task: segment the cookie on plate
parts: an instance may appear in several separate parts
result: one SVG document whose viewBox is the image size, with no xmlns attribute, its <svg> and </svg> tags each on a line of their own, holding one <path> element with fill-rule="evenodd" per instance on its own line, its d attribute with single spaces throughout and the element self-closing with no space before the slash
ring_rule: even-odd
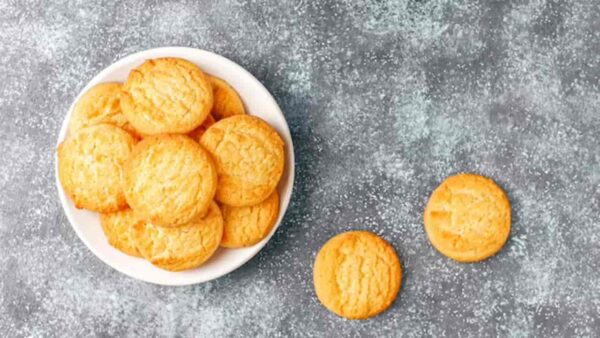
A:
<svg viewBox="0 0 600 338">
<path fill-rule="evenodd" d="M 214 102 L 211 113 L 218 120 L 220 120 L 235 115 L 240 115 L 245 114 L 245 110 L 243 102 L 235 90 L 225 81 L 219 78 L 213 76 L 209 76 L 210 82 L 213 88 Z"/>
<path fill-rule="evenodd" d="M 321 249 L 316 258 L 314 266 L 314 284 L 317 297 L 324 306 L 335 314 L 350 319 L 365 319 L 376 315 L 387 309 L 394 301 L 400 288 L 402 271 L 399 259 L 391 245 L 380 237 L 368 231 L 350 231 L 334 236 Z"/>
<path fill-rule="evenodd" d="M 221 246 L 229 248 L 237 248 L 251 246 L 257 243 L 268 235 L 276 221 L 279 213 L 279 194 L 275 190 L 267 199 L 260 203 L 252 206 L 238 207 L 223 205 L 222 210 L 224 221 L 224 232 Z"/>
<path fill-rule="evenodd" d="M 509 200 L 503 190 L 491 179 L 476 174 L 460 174 L 449 177 L 437 187 L 430 197 L 424 212 L 424 224 L 427 235 L 431 243 L 439 252 L 448 257 L 461 262 L 474 262 L 483 260 L 497 253 L 503 246 L 508 239 L 511 227 L 511 212 Z"/>
<path fill-rule="evenodd" d="M 123 178 L 124 166 L 132 151 L 136 140 L 127 132 L 115 126 L 107 124 L 100 124 L 80 129 L 73 134 L 68 136 L 58 147 L 58 172 L 60 181 L 66 193 L 77 207 L 99 212 L 112 212 L 122 209 L 127 206 L 123 190 Z"/>
<path fill-rule="evenodd" d="M 212 115 L 210 114 L 209 114 L 202 124 L 188 134 L 189 137 L 198 142 L 200 142 L 200 139 L 206 130 L 216 122 Z"/>
<path fill-rule="evenodd" d="M 166 270 L 178 271 L 196 268 L 209 259 L 219 247 L 223 231 L 223 220 L 221 212 L 216 203 L 212 202 L 208 212 L 204 217 L 197 217 L 188 223 L 178 227 L 162 227 L 147 223 L 136 223 L 133 228 L 133 239 L 142 256 L 156 266 Z"/>
<path fill-rule="evenodd" d="M 186 60 L 175 58 L 160 58 L 146 61 L 139 67 L 131 71 L 127 80 L 123 87 L 121 99 L 121 104 L 124 114 L 137 131 L 145 135 L 153 135 L 165 133 L 188 133 L 201 124 L 209 114 L 213 104 L 213 91 L 208 77 L 194 64 Z"/>
<path fill-rule="evenodd" d="M 188 222 L 197 216 L 205 214 L 213 199 L 217 185 L 217 174 L 212 160 L 207 152 L 196 142 L 184 135 L 160 135 L 145 138 L 136 145 L 131 156 L 125 165 L 124 176 L 125 180 L 125 194 L 127 202 L 138 216 L 151 223 L 162 226 L 177 226 Z"/>
<path fill-rule="evenodd" d="M 110 213 L 105 213 L 101 214 L 100 219 L 101 225 L 104 232 L 110 245 L 123 252 L 129 255 L 137 257 L 141 257 L 139 252 L 133 240 L 132 231 L 134 225 L 145 223 L 144 221 L 138 218 L 130 208 Z"/>
<path fill-rule="evenodd" d="M 210 127 L 201 137 L 200 144 L 211 153 L 217 168 L 219 182 L 216 195 L 216 199 L 221 203 L 233 206 L 247 206 L 257 204 L 268 198 L 275 189 L 284 169 L 284 143 L 275 130 L 260 118 L 248 115 L 236 115 L 219 121 Z"/>
<path fill-rule="evenodd" d="M 122 84 L 115 82 L 97 84 L 84 93 L 75 105 L 70 119 L 68 129 L 71 134 L 82 128 L 103 123 L 112 124 L 125 130 L 134 136 L 139 138 L 140 136 L 130 123 L 127 120 L 121 109 L 120 100 L 120 96 Z"/>
</svg>

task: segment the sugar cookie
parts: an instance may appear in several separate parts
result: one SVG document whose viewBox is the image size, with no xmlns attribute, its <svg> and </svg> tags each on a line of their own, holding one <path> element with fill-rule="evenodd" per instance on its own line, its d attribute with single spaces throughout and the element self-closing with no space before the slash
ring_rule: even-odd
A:
<svg viewBox="0 0 600 338">
<path fill-rule="evenodd" d="M 270 232 L 277 219 L 279 211 L 279 194 L 275 190 L 267 199 L 260 203 L 252 206 L 238 207 L 223 205 L 222 209 L 224 221 L 224 232 L 221 246 L 229 248 L 235 248 L 251 246 L 255 244 L 267 236 Z"/>
<path fill-rule="evenodd" d="M 317 297 L 326 308 L 338 315 L 350 319 L 365 319 L 376 315 L 384 311 L 393 303 L 400 288 L 402 275 L 400 262 L 394 250 L 389 243 L 373 233 L 366 231 L 351 231 L 337 235 L 329 240 L 321 249 L 316 258 L 314 266 L 314 284 Z"/>
<path fill-rule="evenodd" d="M 489 178 L 473 174 L 459 174 L 448 178 L 432 193 L 424 213 L 425 230 L 431 243 L 439 252 L 448 257 L 461 262 L 474 262 L 486 259 L 499 251 L 508 239 L 511 227 L 511 212 L 509 200 L 503 190 Z"/>
<path fill-rule="evenodd" d="M 240 115 L 245 114 L 245 110 L 243 102 L 235 90 L 225 81 L 219 78 L 213 76 L 209 76 L 210 82 L 213 88 L 214 102 L 211 113 L 218 120 L 220 120 L 235 115 Z"/>
<path fill-rule="evenodd" d="M 100 219 L 101 225 L 104 232 L 110 245 L 127 254 L 132 256 L 141 257 L 132 237 L 132 229 L 135 224 L 144 223 L 144 221 L 139 219 L 130 208 L 129 208 L 114 212 L 101 214 Z"/>
<path fill-rule="evenodd" d="M 100 212 L 112 212 L 125 208 L 127 204 L 123 191 L 123 178 L 124 164 L 130 155 L 135 143 L 134 138 L 127 132 L 115 126 L 107 124 L 101 124 L 80 129 L 66 139 L 58 148 L 58 168 L 59 178 L 66 193 L 78 208 L 83 208 Z"/>
<path fill-rule="evenodd" d="M 139 139 L 140 135 L 127 120 L 121 109 L 120 100 L 120 96 L 122 84 L 115 82 L 109 82 L 96 85 L 83 94 L 74 107 L 69 123 L 68 129 L 71 134 L 82 128 L 103 123 L 111 124 L 121 128 Z"/>
<path fill-rule="evenodd" d="M 251 115 L 236 115 L 219 121 L 210 127 L 201 137 L 200 144 L 211 153 L 216 165 L 219 181 L 216 198 L 219 202 L 233 206 L 245 206 L 257 204 L 266 199 L 274 190 L 283 172 L 284 166 L 284 144 L 281 138 L 274 129 L 261 119 Z"/>
<path fill-rule="evenodd" d="M 145 138 L 136 145 L 131 156 L 125 165 L 125 195 L 128 203 L 138 216 L 154 224 L 164 226 L 175 226 L 186 223 L 199 214 L 204 214 L 210 205 L 216 191 L 217 177 L 215 168 L 209 154 L 197 143 L 187 136 L 181 135 L 160 135 Z"/>
<path fill-rule="evenodd" d="M 133 239 L 141 255 L 155 265 L 165 270 L 178 271 L 196 268 L 209 259 L 218 248 L 222 237 L 223 229 L 223 219 L 217 203 L 212 202 L 208 212 L 204 217 L 197 217 L 188 223 L 178 227 L 162 227 L 147 223 L 139 223 L 133 226 Z"/>
<path fill-rule="evenodd" d="M 197 66 L 186 60 L 175 58 L 160 58 L 147 61 L 137 68 L 131 71 L 127 80 L 123 87 L 121 102 L 122 109 L 129 122 L 141 133 L 145 135 L 152 135 L 164 133 L 186 133 L 191 131 L 202 123 L 209 113 L 213 104 L 213 91 L 208 78 Z"/>
</svg>

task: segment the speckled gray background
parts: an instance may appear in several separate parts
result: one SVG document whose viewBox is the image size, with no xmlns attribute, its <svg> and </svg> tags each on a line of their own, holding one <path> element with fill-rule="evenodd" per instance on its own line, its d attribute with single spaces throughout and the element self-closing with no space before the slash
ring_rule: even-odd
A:
<svg viewBox="0 0 600 338">
<path fill-rule="evenodd" d="M 244 2 L 233 0 L 209 2 L 60 2 L 3 0 L 0 7 L 0 335 L 5 336 L 388 336 L 598 336 L 600 332 L 600 93 L 600 4 L 597 0 L 559 1 L 390 1 L 316 2 L 305 0 Z M 62 117 L 81 88 L 99 71 L 121 57 L 140 50 L 167 45 L 191 46 L 214 51 L 240 63 L 264 83 L 280 104 L 291 127 L 298 161 L 294 199 L 276 236 L 257 257 L 238 270 L 214 282 L 188 287 L 161 287 L 129 279 L 100 262 L 77 237 L 64 216 L 54 187 L 53 152 Z M 369 321 L 346 321 L 331 314 L 320 305 L 313 294 L 311 268 L 316 251 L 330 236 L 349 229 L 371 229 L 391 242 L 400 255 L 405 271 L 401 294 L 389 311 Z M 512 203 L 514 216 L 511 238 L 500 254 L 480 264 L 458 264 L 439 255 L 428 244 L 420 218 L 428 195 L 444 177 L 462 170 L 489 175 L 505 188 Z"/>
</svg>

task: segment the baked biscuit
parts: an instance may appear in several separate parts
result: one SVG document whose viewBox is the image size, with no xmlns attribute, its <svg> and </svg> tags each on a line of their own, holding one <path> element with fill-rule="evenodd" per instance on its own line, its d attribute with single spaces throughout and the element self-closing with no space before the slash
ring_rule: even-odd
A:
<svg viewBox="0 0 600 338">
<path fill-rule="evenodd" d="M 77 208 L 83 208 L 99 212 L 112 212 L 125 208 L 127 204 L 123 191 L 123 180 L 124 164 L 132 152 L 135 142 L 134 138 L 127 132 L 115 126 L 107 124 L 101 124 L 81 129 L 70 135 L 58 146 L 58 170 L 59 178 L 66 193 L 74 203 Z"/>
<path fill-rule="evenodd" d="M 212 115 L 210 114 L 209 114 L 202 124 L 188 134 L 189 137 L 198 142 L 200 142 L 200 139 L 206 130 L 216 122 Z"/>
<path fill-rule="evenodd" d="M 224 232 L 221 246 L 229 248 L 237 248 L 251 246 L 255 244 L 267 236 L 270 232 L 277 219 L 279 211 L 279 194 L 275 190 L 267 199 L 260 203 L 252 206 L 238 207 L 223 205 L 222 210 L 224 221 Z"/>
<path fill-rule="evenodd" d="M 337 235 L 329 240 L 321 249 L 316 258 L 314 266 L 314 284 L 317 297 L 326 308 L 338 315 L 350 319 L 365 319 L 376 315 L 384 311 L 393 303 L 400 288 L 402 275 L 400 262 L 394 250 L 390 244 L 373 233 L 366 231 L 351 231 Z"/>
<path fill-rule="evenodd" d="M 217 179 L 216 170 L 209 154 L 197 143 L 187 136 L 181 135 L 160 135 L 145 138 L 136 145 L 131 156 L 125 165 L 125 194 L 127 202 L 138 216 L 151 223 L 162 226 L 177 226 L 188 222 L 199 214 L 203 215 L 208 209 L 216 191 Z"/>
<path fill-rule="evenodd" d="M 213 104 L 213 92 L 208 77 L 194 64 L 186 60 L 175 58 L 160 58 L 147 61 L 132 71 L 123 87 L 121 102 L 122 109 L 129 122 L 141 133 L 145 135 L 152 135 L 164 133 L 188 133 L 201 124 L 210 112 Z"/>
<path fill-rule="evenodd" d="M 103 123 L 112 124 L 125 130 L 137 138 L 141 137 L 127 120 L 121 109 L 120 102 L 120 96 L 122 84 L 115 82 L 108 83 L 102 83 L 95 86 L 85 92 L 75 105 L 70 119 L 68 129 L 71 134 L 82 128 Z"/>
<path fill-rule="evenodd" d="M 196 268 L 202 264 L 212 256 L 219 246 L 223 231 L 223 219 L 217 203 L 212 202 L 208 212 L 204 217 L 197 217 L 188 223 L 178 227 L 162 227 L 147 223 L 138 223 L 133 226 L 133 239 L 142 256 L 153 264 L 165 270 L 178 271 Z"/>
<path fill-rule="evenodd" d="M 200 144 L 211 153 L 216 165 L 219 178 L 216 199 L 221 203 L 233 206 L 245 206 L 257 204 L 266 199 L 274 190 L 283 172 L 284 166 L 284 143 L 275 130 L 260 118 L 248 115 L 236 115 L 217 122 L 207 130 L 201 138 Z"/>
<path fill-rule="evenodd" d="M 424 214 L 424 223 L 426 232 L 431 243 L 439 252 L 448 257 L 461 262 L 476 262 L 487 258 L 498 252 L 503 246 L 507 240 L 511 229 L 511 212 L 509 200 L 503 190 L 489 178 L 473 174 L 459 174 L 448 178 L 433 192 L 427 204 Z"/>
<path fill-rule="evenodd" d="M 132 230 L 134 225 L 145 223 L 145 222 L 139 219 L 130 208 L 128 208 L 115 212 L 101 214 L 100 219 L 101 225 L 104 232 L 110 245 L 123 252 L 129 255 L 137 257 L 141 257 L 132 237 Z"/>
<path fill-rule="evenodd" d="M 211 113 L 218 120 L 220 120 L 235 115 L 240 115 L 245 114 L 245 110 L 243 102 L 235 90 L 225 81 L 219 78 L 213 76 L 209 76 L 210 82 L 213 88 L 214 102 Z"/>
</svg>

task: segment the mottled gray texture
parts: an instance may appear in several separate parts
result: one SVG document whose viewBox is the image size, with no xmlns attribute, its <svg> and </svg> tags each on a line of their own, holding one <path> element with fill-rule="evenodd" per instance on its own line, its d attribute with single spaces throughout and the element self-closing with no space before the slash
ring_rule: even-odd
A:
<svg viewBox="0 0 600 338">
<path fill-rule="evenodd" d="M 0 250 L 0 335 L 5 336 L 360 336 L 598 336 L 600 332 L 600 89 L 600 3 L 596 0 L 558 1 L 355 1 L 351 2 L 271 1 L 160 2 L 139 0 L 125 3 L 10 1 L 0 2 Z M 54 187 L 53 150 L 62 119 L 79 90 L 99 71 L 121 57 L 143 49 L 170 45 L 199 47 L 219 53 L 241 64 L 263 82 L 280 104 L 288 120 L 296 148 L 297 176 L 293 200 L 279 231 L 261 253 L 242 268 L 214 282 L 188 287 L 161 287 L 129 279 L 100 262 L 77 237 L 64 216 Z M 400 255 L 405 271 L 401 294 L 389 311 L 369 321 L 344 321 L 325 310 L 314 297 L 311 268 L 317 250 L 330 236 L 349 229 L 371 229 L 391 242 Z M 507 191 L 513 207 L 513 229 L 508 244 L 500 254 L 480 264 L 458 264 L 437 254 L 428 244 L 420 217 L 429 194 L 444 177 L 460 171 L 477 172 L 494 178 Z"/>
</svg>

